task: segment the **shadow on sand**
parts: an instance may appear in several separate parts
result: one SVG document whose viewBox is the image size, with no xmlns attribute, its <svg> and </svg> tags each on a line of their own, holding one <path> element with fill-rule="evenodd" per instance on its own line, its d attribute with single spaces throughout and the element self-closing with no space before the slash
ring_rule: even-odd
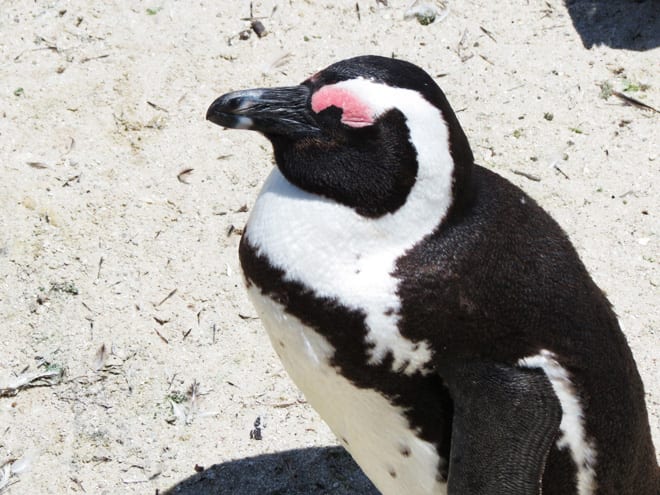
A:
<svg viewBox="0 0 660 495">
<path fill-rule="evenodd" d="M 649 50 L 660 46 L 660 0 L 564 0 L 575 28 L 580 35 L 584 46 L 590 48 L 595 45 L 603 44 L 618 49 L 626 49 L 640 51 Z"/>
<path fill-rule="evenodd" d="M 161 495 L 326 495 L 380 495 L 344 449 L 340 447 L 321 447 L 315 448 L 299 449 L 231 461 L 212 466 L 184 480 L 165 491 L 160 491 Z"/>
</svg>

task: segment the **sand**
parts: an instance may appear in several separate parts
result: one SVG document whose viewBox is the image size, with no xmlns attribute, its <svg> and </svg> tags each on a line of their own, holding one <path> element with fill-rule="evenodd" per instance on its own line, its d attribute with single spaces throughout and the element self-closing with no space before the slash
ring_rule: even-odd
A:
<svg viewBox="0 0 660 495">
<path fill-rule="evenodd" d="M 223 130 L 203 120 L 207 106 L 221 93 L 241 88 L 295 84 L 336 60 L 369 53 L 408 59 L 430 72 L 444 89 L 472 144 L 477 161 L 521 186 L 557 219 L 570 236 L 593 277 L 612 301 L 642 373 L 656 446 L 660 445 L 659 184 L 658 113 L 629 105 L 607 92 L 614 90 L 652 106 L 660 107 L 658 25 L 648 2 L 632 3 L 620 24 L 610 25 L 614 11 L 587 18 L 586 2 L 572 2 L 570 11 L 560 1 L 449 2 L 447 15 L 426 26 L 403 17 L 410 1 L 254 1 L 253 11 L 268 31 L 261 39 L 250 28 L 249 2 L 114 1 L 96 5 L 81 0 L 21 1 L 0 3 L 0 391 L 0 491 L 15 495 L 41 493 L 162 493 L 173 486 L 173 493 L 368 493 L 367 482 L 336 445 L 336 440 L 285 375 L 244 292 L 236 253 L 240 232 L 273 159 L 267 141 L 256 134 Z"/>
</svg>

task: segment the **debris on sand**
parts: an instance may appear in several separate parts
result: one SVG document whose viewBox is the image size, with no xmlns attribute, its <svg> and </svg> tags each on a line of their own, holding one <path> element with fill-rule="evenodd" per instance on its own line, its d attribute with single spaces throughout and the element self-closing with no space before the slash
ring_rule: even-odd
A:
<svg viewBox="0 0 660 495">
<path fill-rule="evenodd" d="M 420 0 L 415 0 L 406 11 L 404 14 L 404 19 L 409 20 L 415 18 L 420 24 L 425 26 L 437 21 L 440 22 L 446 18 L 449 13 L 449 7 L 443 2 L 431 2 Z"/>
</svg>

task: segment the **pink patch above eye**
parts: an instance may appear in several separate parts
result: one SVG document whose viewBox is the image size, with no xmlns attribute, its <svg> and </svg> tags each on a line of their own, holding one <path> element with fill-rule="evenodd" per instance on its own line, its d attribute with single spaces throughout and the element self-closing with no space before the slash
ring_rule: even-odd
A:
<svg viewBox="0 0 660 495">
<path fill-rule="evenodd" d="M 373 124 L 373 118 L 371 109 L 351 92 L 334 86 L 327 86 L 322 88 L 312 95 L 311 105 L 314 112 L 318 113 L 329 107 L 333 106 L 341 109 L 342 113 L 341 122 L 352 127 L 364 127 Z"/>
</svg>

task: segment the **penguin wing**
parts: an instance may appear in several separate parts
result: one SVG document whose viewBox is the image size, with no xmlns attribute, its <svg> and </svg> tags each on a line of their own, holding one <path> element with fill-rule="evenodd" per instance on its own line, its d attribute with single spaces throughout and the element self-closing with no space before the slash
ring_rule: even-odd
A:
<svg viewBox="0 0 660 495">
<path fill-rule="evenodd" d="M 540 369 L 525 369 L 493 363 L 451 363 L 440 370 L 454 402 L 454 409 L 448 477 L 448 494 L 493 495 L 539 495 L 541 491 L 541 482 L 548 453 L 558 434 L 562 413 L 559 401 L 546 375 Z"/>
</svg>

